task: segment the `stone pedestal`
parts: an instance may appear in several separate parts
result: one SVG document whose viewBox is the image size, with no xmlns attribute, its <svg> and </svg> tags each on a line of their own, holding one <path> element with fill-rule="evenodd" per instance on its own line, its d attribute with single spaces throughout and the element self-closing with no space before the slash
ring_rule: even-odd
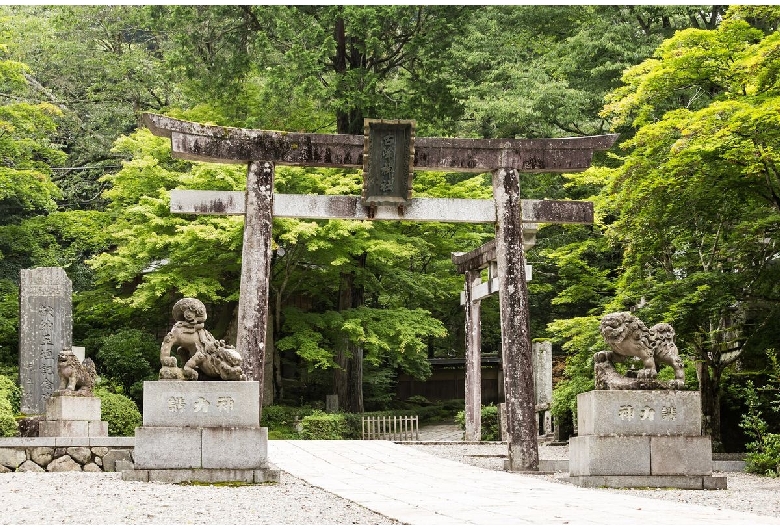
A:
<svg viewBox="0 0 780 530">
<path fill-rule="evenodd" d="M 713 477 L 711 443 L 709 436 L 701 436 L 701 414 L 699 392 L 663 390 L 596 390 L 578 395 L 578 436 L 571 438 L 569 444 L 569 472 L 571 482 L 580 486 L 624 488 L 641 487 L 669 487 L 685 489 L 726 489 L 726 477 Z"/>
<path fill-rule="evenodd" d="M 108 423 L 101 420 L 101 405 L 100 398 L 94 397 L 60 395 L 49 397 L 46 402 L 46 412 L 43 420 L 39 422 L 39 437 L 103 437 L 108 436 Z"/>
<path fill-rule="evenodd" d="M 279 471 L 270 468 L 267 459 L 267 428 L 259 426 L 259 383 L 255 381 L 171 381 L 146 381 L 144 387 L 143 426 L 136 428 L 134 458 L 135 470 L 121 472 L 124 480 L 152 481 L 176 483 L 189 482 L 278 482 Z"/>
</svg>

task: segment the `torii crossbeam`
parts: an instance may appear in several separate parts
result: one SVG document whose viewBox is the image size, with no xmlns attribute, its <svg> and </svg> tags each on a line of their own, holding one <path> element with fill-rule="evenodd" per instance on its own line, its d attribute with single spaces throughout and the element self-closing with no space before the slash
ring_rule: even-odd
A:
<svg viewBox="0 0 780 530">
<path fill-rule="evenodd" d="M 519 173 L 576 172 L 589 168 L 594 152 L 611 148 L 618 135 L 554 139 L 500 139 L 416 138 L 412 143 L 410 169 L 479 173 L 491 171 L 494 200 L 410 199 L 402 207 L 363 204 L 360 197 L 273 194 L 274 165 L 352 168 L 364 167 L 369 135 L 333 135 L 254 130 L 205 125 L 147 113 L 143 121 L 155 135 L 171 138 L 173 156 L 187 160 L 248 165 L 246 193 L 212 192 L 206 195 L 174 190 L 170 211 L 180 213 L 245 215 L 237 348 L 245 356 L 244 373 L 263 384 L 263 377 L 271 252 L 272 215 L 301 217 L 456 222 L 490 222 L 496 225 L 497 268 L 501 279 L 499 293 L 501 311 L 502 347 L 509 440 L 509 469 L 513 471 L 538 471 L 537 432 L 523 252 L 523 223 L 592 223 L 592 203 L 572 201 L 523 201 L 520 197 Z"/>
</svg>

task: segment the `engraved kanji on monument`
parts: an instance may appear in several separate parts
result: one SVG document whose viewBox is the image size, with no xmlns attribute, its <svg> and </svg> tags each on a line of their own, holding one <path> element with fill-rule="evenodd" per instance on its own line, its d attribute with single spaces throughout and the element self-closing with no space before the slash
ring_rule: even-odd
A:
<svg viewBox="0 0 780 530">
<path fill-rule="evenodd" d="M 392 205 L 398 207 L 401 213 L 411 197 L 414 174 L 414 146 L 415 124 L 414 120 L 380 120 L 364 119 L 364 134 L 363 175 L 364 184 L 361 199 L 362 204 L 370 208 L 373 213 L 378 205 Z M 368 217 L 374 217 L 371 212 Z"/>
<path fill-rule="evenodd" d="M 21 413 L 31 415 L 45 414 L 47 400 L 58 387 L 57 357 L 60 351 L 70 349 L 72 341 L 72 284 L 62 267 L 44 267 L 32 269 L 22 269 L 20 275 L 20 319 L 19 362 L 21 389 Z"/>
</svg>

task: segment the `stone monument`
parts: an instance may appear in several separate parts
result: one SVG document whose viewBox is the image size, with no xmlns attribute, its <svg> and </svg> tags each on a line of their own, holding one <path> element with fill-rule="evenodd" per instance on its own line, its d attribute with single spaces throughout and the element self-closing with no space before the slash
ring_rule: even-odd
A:
<svg viewBox="0 0 780 530">
<path fill-rule="evenodd" d="M 59 386 L 47 400 L 44 419 L 39 422 L 39 437 L 89 437 L 108 436 L 108 423 L 101 420 L 101 401 L 91 393 L 97 377 L 93 360 L 87 358 L 82 364 L 70 350 L 62 350 L 58 356 L 57 370 L 59 382 Z"/>
<path fill-rule="evenodd" d="M 684 383 L 682 364 L 674 342 L 674 331 L 669 324 L 658 324 L 649 329 L 638 319 L 628 313 L 612 313 L 602 319 L 600 330 L 612 350 L 598 352 L 595 356 L 596 390 L 577 395 L 577 416 L 578 435 L 569 440 L 569 467 L 570 481 L 578 486 L 624 488 L 651 487 L 668 487 L 686 489 L 726 489 L 726 477 L 712 477 L 712 454 L 710 437 L 701 434 L 701 408 L 699 392 L 678 390 Z M 624 375 L 617 372 L 613 363 L 631 358 L 638 358 L 644 367 L 636 372 L 629 371 Z M 658 366 L 662 363 L 671 365 L 675 371 L 675 380 L 667 382 L 656 380 Z"/>
<path fill-rule="evenodd" d="M 539 426 L 539 435 L 544 439 L 551 439 L 553 434 L 553 420 L 550 409 L 553 388 L 552 381 L 552 343 L 548 341 L 532 342 L 533 359 L 534 365 L 534 393 Z"/>
<path fill-rule="evenodd" d="M 267 460 L 267 428 L 259 425 L 260 382 L 247 381 L 241 369 L 241 356 L 233 347 L 216 340 L 203 326 L 207 316 L 205 306 L 195 298 L 184 298 L 174 305 L 173 314 L 177 322 L 162 343 L 160 381 L 144 381 L 143 398 L 143 425 L 135 430 L 134 469 L 121 472 L 123 480 L 167 482 L 172 483 L 201 482 L 207 483 L 224 482 L 258 483 L 279 481 L 279 471 L 271 468 Z M 178 346 L 177 354 L 183 357 L 184 366 L 178 369 L 176 358 L 170 355 L 172 346 Z"/>
<path fill-rule="evenodd" d="M 32 269 L 21 269 L 20 274 L 20 333 L 19 337 L 20 355 L 19 360 L 21 395 L 21 413 L 28 415 L 38 415 L 45 413 L 47 400 L 58 387 L 57 360 L 58 352 L 70 347 L 72 343 L 72 285 L 64 270 L 58 267 L 44 267 Z"/>
</svg>

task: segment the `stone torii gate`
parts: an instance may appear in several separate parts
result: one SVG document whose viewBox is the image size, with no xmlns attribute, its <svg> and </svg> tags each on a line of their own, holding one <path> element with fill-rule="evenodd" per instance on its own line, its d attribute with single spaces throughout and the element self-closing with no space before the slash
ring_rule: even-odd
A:
<svg viewBox="0 0 780 530">
<path fill-rule="evenodd" d="M 461 303 L 465 311 L 465 427 L 465 441 L 480 441 L 481 434 L 481 300 L 501 291 L 497 265 L 496 240 L 494 239 L 469 252 L 452 252 L 451 259 L 458 273 L 465 274 L 464 290 L 461 294 Z M 525 224 L 523 228 L 523 246 L 526 251 L 535 245 L 537 225 Z M 526 280 L 530 279 L 531 265 L 525 265 Z M 482 280 L 482 269 L 488 269 L 487 281 Z M 592 223 L 592 214 L 591 217 L 581 222 Z"/>
<path fill-rule="evenodd" d="M 609 149 L 618 135 L 554 139 L 498 139 L 414 138 L 413 122 L 366 120 L 366 135 L 311 134 L 243 129 L 206 125 L 145 113 L 144 122 L 155 135 L 171 138 L 173 157 L 213 163 L 243 163 L 248 165 L 246 192 L 171 191 L 171 212 L 178 213 L 245 215 L 236 349 L 242 352 L 246 377 L 263 382 L 273 217 L 330 218 L 480 223 L 493 223 L 496 227 L 496 254 L 500 288 L 499 292 L 508 430 L 509 470 L 514 471 L 538 471 L 538 452 L 523 245 L 523 223 L 579 223 L 592 221 L 591 202 L 521 200 L 519 173 L 576 172 L 589 168 L 594 151 Z M 274 164 L 342 168 L 365 168 L 363 197 L 273 194 Z M 413 170 L 425 170 L 492 174 L 493 200 L 410 198 Z M 394 179 L 385 172 L 390 165 L 402 170 Z M 383 132 L 386 124 L 398 125 L 400 133 Z M 390 189 L 391 182 L 401 185 Z"/>
</svg>

